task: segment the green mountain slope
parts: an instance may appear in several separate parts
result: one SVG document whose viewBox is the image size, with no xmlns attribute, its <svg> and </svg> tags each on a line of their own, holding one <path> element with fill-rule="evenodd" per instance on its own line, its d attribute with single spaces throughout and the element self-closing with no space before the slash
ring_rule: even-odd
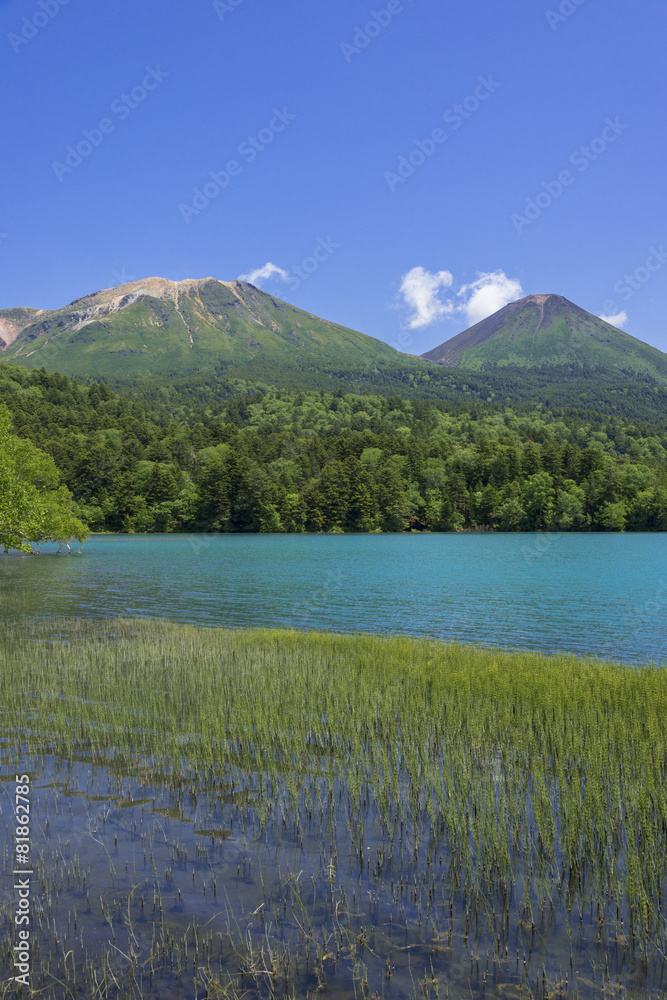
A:
<svg viewBox="0 0 667 1000">
<path fill-rule="evenodd" d="M 223 363 L 243 366 L 247 371 L 260 370 L 264 363 L 284 365 L 334 364 L 349 369 L 385 362 L 409 361 L 383 342 L 318 318 L 241 281 L 221 282 L 212 278 L 174 282 L 159 278 L 150 278 L 90 294 L 59 310 L 11 309 L 0 311 L 0 348 L 3 360 L 31 367 L 56 368 L 65 374 L 104 377 L 159 375 L 210 370 Z"/>
<path fill-rule="evenodd" d="M 492 366 L 516 366 L 531 368 L 546 365 L 588 367 L 601 367 L 611 371 L 648 376 L 663 382 L 667 382 L 667 355 L 620 330 L 572 303 L 561 295 L 533 295 L 509 304 L 491 316 L 425 354 L 423 358 L 444 365 L 474 370 L 486 369 Z"/>
<path fill-rule="evenodd" d="M 383 342 L 319 318 L 242 282 L 221 282 L 211 278 L 173 282 L 160 278 L 149 278 L 85 296 L 56 311 L 19 308 L 0 310 L 0 360 L 30 368 L 54 370 L 86 380 L 102 379 L 123 393 L 178 407 L 178 400 L 209 402 L 226 398 L 230 393 L 272 389 L 374 392 L 410 397 L 515 405 L 534 400 L 550 407 L 578 407 L 635 418 L 662 420 L 667 412 L 667 356 L 612 327 L 559 296 L 531 296 L 509 306 L 420 358 L 397 352 Z"/>
</svg>

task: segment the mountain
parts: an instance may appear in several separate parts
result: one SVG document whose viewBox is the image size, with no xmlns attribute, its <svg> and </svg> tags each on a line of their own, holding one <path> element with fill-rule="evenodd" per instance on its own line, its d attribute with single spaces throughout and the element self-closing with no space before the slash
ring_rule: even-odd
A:
<svg viewBox="0 0 667 1000">
<path fill-rule="evenodd" d="M 548 407 L 576 407 L 640 419 L 663 421 L 667 412 L 666 356 L 600 320 L 559 296 L 532 296 L 511 305 L 421 358 L 397 352 L 383 342 L 316 317 L 241 281 L 223 282 L 211 278 L 174 282 L 159 278 L 149 278 L 87 295 L 58 310 L 15 308 L 0 311 L 0 361 L 29 368 L 44 368 L 86 380 L 101 379 L 120 392 L 177 407 L 182 402 L 215 403 L 234 393 L 275 388 L 300 391 L 320 389 L 330 392 L 367 392 L 418 398 L 511 405 L 539 402 Z"/>
<path fill-rule="evenodd" d="M 486 370 L 492 366 L 519 366 L 525 368 L 544 366 L 566 366 L 598 368 L 635 375 L 652 377 L 661 382 L 667 382 L 667 355 L 620 330 L 576 305 L 559 294 L 542 294 L 528 296 L 507 305 L 492 315 L 423 355 L 424 359 L 444 365 L 473 370 Z"/>
<path fill-rule="evenodd" d="M 154 277 L 95 292 L 56 310 L 17 308 L 0 310 L 0 358 L 18 365 L 56 369 L 66 374 L 111 377 L 161 375 L 211 370 L 225 362 L 259 374 L 263 365 L 337 365 L 346 369 L 407 361 L 405 356 L 376 339 L 319 318 L 278 299 L 243 281 L 222 282 L 211 278 L 174 281 Z"/>
</svg>

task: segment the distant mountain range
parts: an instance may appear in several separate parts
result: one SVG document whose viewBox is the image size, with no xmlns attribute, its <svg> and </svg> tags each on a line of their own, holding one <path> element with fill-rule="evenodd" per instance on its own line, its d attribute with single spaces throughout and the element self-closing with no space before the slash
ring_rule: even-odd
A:
<svg viewBox="0 0 667 1000">
<path fill-rule="evenodd" d="M 534 294 L 512 303 L 437 347 L 423 354 L 422 358 L 444 365 L 480 371 L 492 366 L 533 368 L 546 365 L 561 366 L 567 365 L 600 367 L 613 371 L 652 376 L 661 382 L 667 380 L 667 355 L 620 330 L 557 294 Z"/>
<path fill-rule="evenodd" d="M 241 379 L 247 386 L 377 392 L 466 401 L 541 402 L 549 406 L 571 406 L 660 420 L 667 416 L 667 355 L 621 331 L 558 295 L 531 295 L 508 306 L 419 358 L 398 352 L 384 342 L 317 317 L 241 281 L 224 282 L 209 278 L 173 282 L 156 276 L 93 293 L 56 310 L 19 308 L 0 310 L 0 361 L 57 371 L 86 380 L 103 379 L 121 391 L 146 393 L 149 398 L 215 399 L 237 389 L 230 384 Z"/>
<path fill-rule="evenodd" d="M 315 316 L 278 299 L 243 281 L 222 282 L 212 278 L 172 281 L 155 277 L 92 293 L 58 310 L 19 308 L 0 310 L 0 358 L 16 364 L 57 369 L 67 374 L 111 377 L 154 375 L 202 371 L 228 361 L 260 371 L 264 361 L 291 366 L 295 364 L 335 364 L 347 369 L 384 362 L 411 361 L 383 342 Z"/>
</svg>

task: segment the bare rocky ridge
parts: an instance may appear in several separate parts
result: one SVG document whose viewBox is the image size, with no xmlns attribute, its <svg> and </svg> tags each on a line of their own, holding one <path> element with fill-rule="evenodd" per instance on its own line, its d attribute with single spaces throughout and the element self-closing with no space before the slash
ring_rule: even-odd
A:
<svg viewBox="0 0 667 1000">
<path fill-rule="evenodd" d="M 75 300 L 58 312 L 67 312 L 67 328 L 76 332 L 94 321 L 116 313 L 134 303 L 144 296 L 168 300 L 177 306 L 181 295 L 196 293 L 205 282 L 217 281 L 211 278 L 174 281 L 158 277 L 150 277 L 142 280 L 130 282 L 111 288 L 101 290 Z M 4 343 L 0 347 L 5 347 L 14 342 L 23 329 L 32 324 L 37 316 L 49 310 L 18 309 L 12 311 L 29 313 L 23 322 L 0 318 L 0 334 Z M 233 294 L 243 301 L 235 286 L 244 284 L 241 282 L 217 282 L 231 290 Z"/>
<path fill-rule="evenodd" d="M 211 277 L 173 281 L 159 277 L 149 277 L 82 296 L 59 310 L 40 310 L 20 308 L 0 310 L 0 352 L 13 363 L 56 368 L 66 374 L 104 376 L 123 374 L 138 375 L 200 370 L 221 363 L 256 363 L 260 359 L 279 364 L 334 363 L 345 367 L 401 359 L 401 355 L 383 342 L 325 320 L 278 299 L 242 280 L 220 281 Z"/>
</svg>

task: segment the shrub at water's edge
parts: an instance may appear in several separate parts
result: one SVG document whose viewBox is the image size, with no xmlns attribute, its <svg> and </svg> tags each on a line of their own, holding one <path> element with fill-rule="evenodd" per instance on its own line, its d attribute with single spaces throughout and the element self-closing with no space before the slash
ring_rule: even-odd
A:
<svg viewBox="0 0 667 1000">
<path fill-rule="evenodd" d="M 22 440 L 13 434 L 10 414 L 6 407 L 0 403 L 0 545 L 6 554 L 11 548 L 26 553 L 32 552 L 32 544 L 44 541 L 65 544 L 71 539 L 82 541 L 88 536 L 88 528 L 73 514 L 71 494 L 60 482 L 60 474 L 52 458 L 26 440 Z"/>
</svg>

